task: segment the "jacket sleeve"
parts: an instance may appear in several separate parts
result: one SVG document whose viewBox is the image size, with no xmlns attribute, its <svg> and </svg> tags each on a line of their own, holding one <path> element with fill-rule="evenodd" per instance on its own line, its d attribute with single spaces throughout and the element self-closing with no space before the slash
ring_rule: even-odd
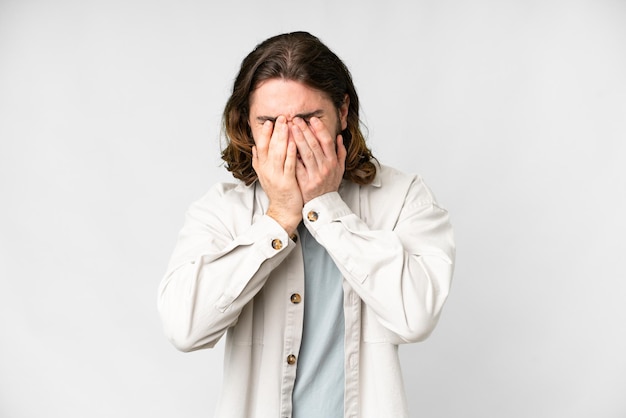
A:
<svg viewBox="0 0 626 418">
<path fill-rule="evenodd" d="M 455 253 L 453 234 L 447 211 L 436 203 L 432 194 L 420 178 L 414 177 L 407 190 L 399 210 L 386 213 L 368 213 L 369 217 L 391 217 L 389 227 L 371 228 L 351 210 L 338 193 L 328 193 L 308 202 L 303 209 L 304 222 L 311 233 L 330 254 L 348 283 L 377 318 L 381 325 L 391 332 L 395 343 L 414 342 L 425 339 L 434 329 L 451 285 Z M 383 212 L 384 204 L 378 207 Z M 390 201 L 394 196 L 386 196 Z"/>
<path fill-rule="evenodd" d="M 158 306 L 166 336 L 180 351 L 190 351 L 213 346 L 231 325 L 235 324 L 244 306 L 255 296 L 265 283 L 270 273 L 287 255 L 295 246 L 282 227 L 271 218 L 265 215 L 239 233 L 233 226 L 237 214 L 232 212 L 233 208 L 224 208 L 222 192 L 215 188 L 202 199 L 192 205 L 188 211 L 166 274 L 159 287 Z"/>
</svg>

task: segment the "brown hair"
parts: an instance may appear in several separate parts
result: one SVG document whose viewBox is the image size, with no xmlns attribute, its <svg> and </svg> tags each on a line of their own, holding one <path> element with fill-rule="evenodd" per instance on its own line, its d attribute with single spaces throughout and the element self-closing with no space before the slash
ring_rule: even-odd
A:
<svg viewBox="0 0 626 418">
<path fill-rule="evenodd" d="M 222 158 L 226 164 L 226 168 L 237 178 L 249 185 L 256 180 L 257 176 L 252 166 L 252 148 L 254 142 L 249 124 L 249 98 L 254 89 L 263 81 L 275 78 L 297 81 L 327 94 L 338 110 L 343 103 L 346 93 L 350 97 L 346 129 L 341 132 L 347 151 L 344 178 L 358 184 L 370 184 L 376 175 L 376 167 L 372 161 L 374 157 L 368 148 L 360 128 L 359 113 L 359 100 L 348 68 L 333 52 L 316 37 L 306 32 L 293 32 L 272 37 L 259 44 L 243 61 L 238 75 L 235 80 L 232 93 L 225 107 L 223 115 L 223 127 L 226 139 L 226 145 L 222 152 Z"/>
</svg>

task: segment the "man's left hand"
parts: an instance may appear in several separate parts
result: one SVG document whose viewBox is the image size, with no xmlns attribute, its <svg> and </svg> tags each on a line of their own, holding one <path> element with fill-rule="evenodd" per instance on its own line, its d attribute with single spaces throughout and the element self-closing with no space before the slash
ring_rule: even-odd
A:
<svg viewBox="0 0 626 418">
<path fill-rule="evenodd" d="M 336 140 L 317 117 L 312 117 L 307 124 L 302 118 L 294 118 L 291 127 L 293 136 L 295 140 L 299 154 L 296 169 L 296 176 L 302 195 L 303 200 L 305 204 L 311 200 L 326 193 L 337 191 L 341 182 L 345 168 L 345 161 L 347 152 L 341 135 L 337 135 Z"/>
</svg>

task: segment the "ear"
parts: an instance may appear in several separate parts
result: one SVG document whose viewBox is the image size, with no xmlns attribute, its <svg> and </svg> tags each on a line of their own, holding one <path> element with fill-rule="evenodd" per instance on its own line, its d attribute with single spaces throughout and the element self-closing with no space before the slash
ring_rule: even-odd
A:
<svg viewBox="0 0 626 418">
<path fill-rule="evenodd" d="M 339 108 L 339 116 L 341 124 L 341 129 L 342 131 L 346 129 L 347 127 L 347 120 L 349 108 L 350 100 L 349 94 L 345 94 L 343 102 Z"/>
</svg>

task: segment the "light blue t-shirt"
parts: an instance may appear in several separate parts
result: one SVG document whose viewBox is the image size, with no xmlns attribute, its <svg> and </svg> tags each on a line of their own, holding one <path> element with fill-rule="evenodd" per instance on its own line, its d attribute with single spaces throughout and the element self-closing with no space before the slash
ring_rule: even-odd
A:
<svg viewBox="0 0 626 418">
<path fill-rule="evenodd" d="M 345 329 L 343 307 L 342 275 L 327 252 L 311 235 L 302 223 L 298 228 L 303 253 L 305 277 L 303 338 L 298 358 L 296 379 L 293 394 L 293 418 L 342 418 L 344 413 L 344 395 L 345 387 L 344 364 L 344 341 Z"/>
</svg>

